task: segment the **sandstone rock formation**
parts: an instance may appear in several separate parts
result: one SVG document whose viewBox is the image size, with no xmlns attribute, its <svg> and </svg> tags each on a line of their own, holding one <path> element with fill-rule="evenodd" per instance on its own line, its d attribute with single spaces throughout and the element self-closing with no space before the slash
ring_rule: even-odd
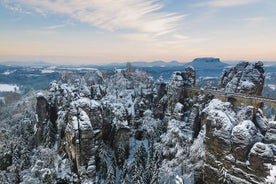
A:
<svg viewBox="0 0 276 184">
<path fill-rule="evenodd" d="M 213 99 L 205 108 L 201 109 L 200 104 L 195 104 L 192 108 L 189 121 L 194 128 L 200 125 L 201 131 L 205 131 L 203 138 L 205 143 L 201 142 L 201 147 L 204 147 L 204 157 L 203 162 L 196 170 L 194 167 L 194 180 L 201 183 L 272 183 L 276 181 L 274 172 L 272 171 L 275 165 L 275 159 L 276 155 L 274 142 L 275 132 L 274 122 L 268 123 L 261 109 L 258 107 L 239 105 L 235 103 L 223 102 L 217 99 Z M 231 93 L 242 93 L 248 95 L 261 95 L 264 79 L 264 72 L 262 62 L 251 64 L 244 62 L 224 72 L 221 81 L 222 92 Z M 194 142 L 190 148 L 196 147 L 202 134 L 199 134 L 198 137 L 194 136 Z M 202 180 L 196 179 L 196 176 L 201 176 Z M 187 163 L 192 162 L 188 158 Z"/>
<path fill-rule="evenodd" d="M 223 72 L 221 79 L 220 86 L 225 92 L 230 93 L 244 93 L 244 94 L 260 96 L 262 93 L 264 82 L 264 78 L 265 78 L 264 74 L 263 63 L 259 61 L 259 62 L 252 64 L 254 63 L 245 62 L 241 62 L 234 67 L 228 69 Z"/>
<path fill-rule="evenodd" d="M 38 116 L 37 127 L 41 127 L 37 135 L 40 144 L 49 146 L 45 137 L 54 138 L 56 144 L 51 146 L 62 156 L 59 160 L 68 170 L 67 174 L 75 172 L 81 182 L 96 182 L 100 177 L 101 182 L 114 181 L 126 182 L 171 183 L 176 177 L 178 181 L 193 183 L 262 183 L 266 182 L 275 163 L 276 148 L 275 147 L 276 127 L 274 122 L 268 123 L 261 109 L 257 109 L 252 106 L 237 105 L 215 99 L 210 95 L 198 95 L 189 96 L 185 91 L 187 87 L 195 87 L 195 71 L 192 67 L 188 67 L 182 72 L 174 72 L 168 84 L 161 80 L 154 84 L 152 79 L 143 72 L 130 68 L 126 70 L 116 70 L 112 77 L 105 79 L 99 73 L 87 75 L 64 75 L 63 83 L 59 82 L 52 82 L 49 96 L 37 96 L 37 112 Z M 241 63 L 225 72 L 221 80 L 221 85 L 226 93 L 241 93 L 249 95 L 260 95 L 264 78 L 263 64 L 259 62 L 255 64 Z M 71 180 L 64 179 L 64 183 Z"/>
<path fill-rule="evenodd" d="M 205 160 L 203 170 L 203 179 L 204 183 L 216 183 L 220 182 L 241 183 L 264 183 L 269 175 L 270 168 L 267 164 L 275 165 L 275 161 L 273 159 L 276 155 L 272 147 L 268 144 L 262 142 L 264 137 L 261 133 L 261 129 L 258 129 L 252 121 L 253 120 L 244 120 L 240 122 L 237 116 L 238 113 L 232 110 L 231 105 L 227 102 L 222 102 L 215 99 L 210 102 L 210 104 L 203 110 L 204 116 L 202 123 L 206 125 L 206 131 L 205 140 L 206 144 L 205 149 Z M 275 136 L 270 134 L 266 137 L 273 137 Z M 268 127 L 273 127 L 273 123 Z M 240 109 L 243 111 L 247 109 Z M 271 130 L 269 132 L 273 134 Z"/>
<path fill-rule="evenodd" d="M 276 121 L 272 121 L 268 123 L 267 131 L 265 135 L 265 143 L 272 144 L 276 145 Z"/>
</svg>

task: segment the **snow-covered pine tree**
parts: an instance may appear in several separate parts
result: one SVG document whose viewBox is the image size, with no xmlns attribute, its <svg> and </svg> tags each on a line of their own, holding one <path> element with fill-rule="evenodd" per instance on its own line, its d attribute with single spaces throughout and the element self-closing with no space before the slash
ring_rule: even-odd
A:
<svg viewBox="0 0 276 184">
<path fill-rule="evenodd" d="M 108 151 L 107 153 L 107 149 L 104 143 L 102 143 L 104 142 L 100 143 L 96 153 L 97 157 L 96 159 L 98 162 L 96 164 L 96 168 L 98 172 L 99 170 L 99 180 L 103 179 L 101 178 L 106 179 L 107 177 L 107 171 L 108 173 L 107 164 L 107 160 L 109 156 Z"/>
<path fill-rule="evenodd" d="M 143 183 L 143 173 L 142 166 L 140 165 L 134 164 L 133 166 L 132 173 L 132 177 L 131 175 L 132 179 L 132 183 L 138 184 L 139 183 L 143 184 L 141 183 Z"/>
<path fill-rule="evenodd" d="M 121 170 L 119 181 L 120 184 L 128 184 L 130 183 L 129 178 L 129 173 L 128 164 L 128 160 L 125 160 L 124 164 Z"/>
<path fill-rule="evenodd" d="M 121 142 L 119 142 L 117 147 L 115 148 L 115 152 L 116 162 L 119 168 L 122 169 L 126 158 L 126 154 L 125 145 Z"/>
<path fill-rule="evenodd" d="M 147 154 L 145 147 L 143 143 L 142 142 L 137 150 L 136 150 L 134 158 L 135 158 L 135 164 L 140 166 L 144 169 L 146 165 L 148 155 Z"/>
<path fill-rule="evenodd" d="M 109 184 L 115 184 L 116 182 L 116 167 L 114 162 L 113 160 L 109 167 L 107 173 L 106 183 Z"/>
</svg>

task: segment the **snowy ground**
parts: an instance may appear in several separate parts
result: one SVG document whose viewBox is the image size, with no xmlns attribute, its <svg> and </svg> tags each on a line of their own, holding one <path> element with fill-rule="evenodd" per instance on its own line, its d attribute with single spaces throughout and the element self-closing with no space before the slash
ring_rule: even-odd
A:
<svg viewBox="0 0 276 184">
<path fill-rule="evenodd" d="M 268 84 L 267 86 L 273 90 L 276 90 L 276 85 L 272 84 Z"/>
<path fill-rule="evenodd" d="M 19 92 L 19 87 L 17 85 L 5 84 L 0 84 L 0 92 Z"/>
</svg>

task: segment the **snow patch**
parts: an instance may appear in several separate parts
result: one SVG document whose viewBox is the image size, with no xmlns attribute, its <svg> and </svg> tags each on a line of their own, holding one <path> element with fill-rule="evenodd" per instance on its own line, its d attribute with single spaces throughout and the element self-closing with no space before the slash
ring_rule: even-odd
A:
<svg viewBox="0 0 276 184">
<path fill-rule="evenodd" d="M 267 84 L 268 87 L 273 90 L 276 90 L 276 85 L 272 84 Z"/>
<path fill-rule="evenodd" d="M 19 89 L 20 88 L 16 85 L 10 84 L 0 84 L 0 92 L 20 92 Z"/>
<path fill-rule="evenodd" d="M 36 95 L 36 98 L 40 98 L 41 97 L 45 98 L 45 96 L 42 92 L 38 92 Z"/>
<path fill-rule="evenodd" d="M 48 69 L 44 69 L 40 71 L 42 72 L 40 73 L 44 74 L 53 73 L 56 71 Z"/>
<path fill-rule="evenodd" d="M 268 164 L 268 166 L 270 169 L 270 174 L 271 175 L 267 176 L 266 181 L 268 184 L 275 184 L 276 182 L 276 165 L 274 165 Z"/>
<path fill-rule="evenodd" d="M 4 75 L 9 75 L 15 72 L 17 70 L 11 70 L 13 71 L 8 70 L 2 73 Z"/>
</svg>

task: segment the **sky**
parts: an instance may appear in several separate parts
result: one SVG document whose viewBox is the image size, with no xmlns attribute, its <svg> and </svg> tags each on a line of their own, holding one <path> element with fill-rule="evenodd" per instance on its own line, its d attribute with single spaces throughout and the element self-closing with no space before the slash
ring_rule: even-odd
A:
<svg viewBox="0 0 276 184">
<path fill-rule="evenodd" d="M 0 0 L 0 61 L 43 61 L 55 63 L 92 64 L 139 61 L 154 61 L 158 60 L 169 61 L 176 60 L 182 62 L 188 62 L 198 57 L 218 57 L 224 61 L 236 61 L 240 60 L 257 61 L 276 61 L 276 0 L 271 0 Z"/>
</svg>

